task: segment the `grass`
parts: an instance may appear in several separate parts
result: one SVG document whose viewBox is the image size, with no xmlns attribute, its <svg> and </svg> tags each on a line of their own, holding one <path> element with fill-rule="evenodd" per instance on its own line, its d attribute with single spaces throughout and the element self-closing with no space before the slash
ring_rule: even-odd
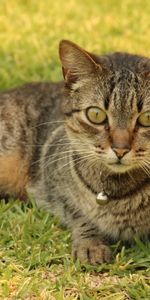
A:
<svg viewBox="0 0 150 300">
<path fill-rule="evenodd" d="M 12 200 L 6 204 L 3 200 L 0 205 L 1 227 L 0 256 L 0 267 L 1 299 L 60 299 L 82 299 L 86 300 L 91 299 L 112 299 L 116 300 L 131 299 L 149 299 L 150 295 L 150 255 L 150 244 L 142 244 L 139 240 L 132 249 L 127 249 L 123 248 L 119 254 L 116 254 L 117 245 L 113 248 L 114 256 L 114 260 L 112 264 L 104 264 L 97 267 L 93 267 L 88 265 L 82 266 L 78 263 L 74 264 L 70 257 L 70 235 L 65 229 L 58 227 L 58 220 L 52 217 L 46 212 L 37 209 L 34 203 L 27 204 Z"/>
<path fill-rule="evenodd" d="M 34 203 L 26 204 L 12 199 L 9 203 L 0 201 L 0 299 L 5 300 L 26 299 L 35 299 L 48 300 L 75 299 L 86 300 L 90 299 L 121 300 L 127 299 L 144 300 L 150 299 L 150 243 L 144 244 L 137 240 L 135 246 L 129 249 L 123 248 L 118 255 L 117 251 L 118 245 L 113 246 L 114 258 L 112 264 L 104 264 L 98 267 L 85 266 L 81 267 L 79 263 L 73 264 L 70 255 L 70 234 L 58 226 L 59 222 L 56 218 L 51 217 L 48 213 L 37 209 Z M 150 0 L 133 0 L 108 0 L 104 1 L 80 0 L 61 1 L 43 0 L 0 0 L 0 90 L 6 89 L 30 81 L 58 80 L 62 78 L 60 64 L 58 58 L 58 43 L 63 37 L 78 43 L 89 51 L 100 53 L 118 50 L 142 54 L 150 56 L 150 17 Z"/>
</svg>

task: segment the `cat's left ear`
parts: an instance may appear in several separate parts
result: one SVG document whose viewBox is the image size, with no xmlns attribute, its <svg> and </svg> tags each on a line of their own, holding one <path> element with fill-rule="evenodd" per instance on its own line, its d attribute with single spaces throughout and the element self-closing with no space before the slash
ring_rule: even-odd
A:
<svg viewBox="0 0 150 300">
<path fill-rule="evenodd" d="M 79 78 L 83 78 L 85 76 L 89 75 L 97 70 L 101 70 L 101 66 L 95 62 L 92 58 L 89 53 L 88 53 L 77 45 L 67 40 L 62 40 L 59 45 L 59 54 L 62 65 L 62 67 L 64 78 L 66 82 L 72 83 L 76 82 Z"/>
</svg>

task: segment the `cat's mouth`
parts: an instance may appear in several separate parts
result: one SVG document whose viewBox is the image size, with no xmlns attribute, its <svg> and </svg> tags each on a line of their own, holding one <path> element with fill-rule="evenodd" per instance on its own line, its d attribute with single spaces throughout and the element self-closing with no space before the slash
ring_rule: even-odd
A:
<svg viewBox="0 0 150 300">
<path fill-rule="evenodd" d="M 114 162 L 110 162 L 108 163 L 108 167 L 113 171 L 118 173 L 118 172 L 122 173 L 132 169 L 134 167 L 130 164 L 124 163 L 122 160 L 118 159 Z"/>
</svg>

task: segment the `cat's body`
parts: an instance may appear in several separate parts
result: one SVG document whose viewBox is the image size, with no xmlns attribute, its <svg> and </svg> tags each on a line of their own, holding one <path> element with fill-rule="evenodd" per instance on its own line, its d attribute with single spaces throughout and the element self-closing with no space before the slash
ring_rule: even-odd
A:
<svg viewBox="0 0 150 300">
<path fill-rule="evenodd" d="M 97 57 L 86 52 L 69 42 L 62 42 L 60 52 L 66 84 L 65 93 L 63 91 L 63 83 L 48 83 L 27 85 L 21 88 L 1 94 L 0 99 L 1 144 L 0 151 L 0 184 L 2 193 L 7 193 L 19 195 L 31 194 L 39 205 L 44 207 L 61 218 L 61 221 L 71 229 L 73 242 L 73 254 L 75 258 L 93 263 L 98 263 L 110 260 L 109 242 L 120 240 L 132 242 L 136 236 L 143 239 L 150 237 L 150 181 L 149 177 L 150 125 L 139 125 L 143 120 L 142 113 L 150 110 L 150 81 L 148 74 L 150 67 L 149 60 L 141 57 L 117 53 L 109 56 Z M 96 201 L 98 193 L 101 201 Z M 146 121 L 148 122 L 149 114 Z"/>
</svg>

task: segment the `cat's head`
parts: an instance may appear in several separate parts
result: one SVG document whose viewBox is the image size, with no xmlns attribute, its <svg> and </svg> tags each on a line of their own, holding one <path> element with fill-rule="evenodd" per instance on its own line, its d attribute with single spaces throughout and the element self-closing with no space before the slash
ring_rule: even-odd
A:
<svg viewBox="0 0 150 300">
<path fill-rule="evenodd" d="M 135 168 L 142 168 L 147 173 L 149 173 L 150 157 L 150 61 L 149 59 L 124 53 L 115 53 L 98 57 L 85 51 L 75 44 L 65 40 L 60 43 L 60 54 L 65 82 L 65 94 L 63 106 L 63 111 L 66 117 L 66 128 L 72 144 L 75 149 L 90 160 L 94 160 L 101 163 L 115 173 L 122 173 Z"/>
</svg>

